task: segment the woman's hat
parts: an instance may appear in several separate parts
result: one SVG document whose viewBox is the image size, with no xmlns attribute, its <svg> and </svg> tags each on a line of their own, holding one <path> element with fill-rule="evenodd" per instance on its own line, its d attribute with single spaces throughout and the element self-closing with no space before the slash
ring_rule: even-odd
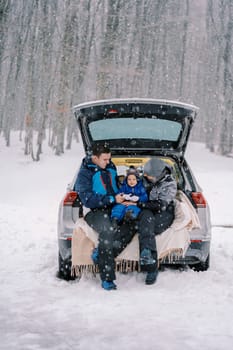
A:
<svg viewBox="0 0 233 350">
<path fill-rule="evenodd" d="M 169 165 L 164 161 L 158 158 L 155 158 L 151 159 L 145 164 L 144 169 L 144 174 L 157 178 L 161 175 L 165 168 L 166 168 L 170 171 L 168 172 L 171 173 L 171 169 Z"/>
</svg>

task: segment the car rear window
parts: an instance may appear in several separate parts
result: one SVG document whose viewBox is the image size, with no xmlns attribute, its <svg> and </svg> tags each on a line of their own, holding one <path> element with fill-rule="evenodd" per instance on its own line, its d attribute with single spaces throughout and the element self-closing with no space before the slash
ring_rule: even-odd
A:
<svg viewBox="0 0 233 350">
<path fill-rule="evenodd" d="M 154 118 L 153 116 L 149 118 L 120 118 L 115 118 L 99 120 L 94 121 L 89 123 L 89 130 L 91 137 L 93 141 L 105 140 L 126 139 L 139 139 L 156 140 L 177 141 L 179 137 L 182 127 L 181 123 L 175 121 L 164 119 L 159 119 L 155 116 Z"/>
</svg>

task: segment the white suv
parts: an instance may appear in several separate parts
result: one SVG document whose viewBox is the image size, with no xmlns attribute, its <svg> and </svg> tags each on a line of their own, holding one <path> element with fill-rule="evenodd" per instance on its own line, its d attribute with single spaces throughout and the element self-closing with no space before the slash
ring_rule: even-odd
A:
<svg viewBox="0 0 233 350">
<path fill-rule="evenodd" d="M 163 260 L 162 264 L 171 265 L 188 265 L 198 271 L 208 270 L 209 264 L 211 233 L 211 228 L 209 207 L 195 178 L 184 156 L 185 151 L 190 132 L 198 111 L 197 107 L 187 104 L 173 101 L 149 99 L 114 99 L 97 101 L 77 105 L 73 109 L 81 134 L 84 148 L 87 155 L 94 142 L 106 142 L 111 150 L 112 160 L 117 167 L 119 175 L 128 166 L 134 165 L 138 167 L 143 175 L 144 162 L 154 157 L 162 158 L 172 166 L 177 181 L 178 189 L 184 193 L 197 213 L 201 226 L 190 231 L 190 244 L 185 256 L 173 261 Z M 71 245 L 73 230 L 79 219 L 83 214 L 82 204 L 74 190 L 74 185 L 76 178 L 76 174 L 60 204 L 58 220 L 58 242 L 59 252 L 58 257 L 59 261 L 58 276 L 67 280 L 71 279 Z"/>
</svg>

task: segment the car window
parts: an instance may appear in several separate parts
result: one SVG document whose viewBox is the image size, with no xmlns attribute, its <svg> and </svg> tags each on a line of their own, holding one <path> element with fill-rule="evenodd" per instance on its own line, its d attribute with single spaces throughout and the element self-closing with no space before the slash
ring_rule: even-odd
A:
<svg viewBox="0 0 233 350">
<path fill-rule="evenodd" d="M 158 140 L 177 141 L 179 137 L 182 127 L 181 123 L 175 121 L 164 119 L 158 119 L 157 117 L 143 118 L 134 118 L 136 119 L 130 118 L 116 118 L 106 119 L 94 121 L 89 123 L 89 130 L 93 141 L 103 140 L 124 139 L 145 139 Z"/>
</svg>

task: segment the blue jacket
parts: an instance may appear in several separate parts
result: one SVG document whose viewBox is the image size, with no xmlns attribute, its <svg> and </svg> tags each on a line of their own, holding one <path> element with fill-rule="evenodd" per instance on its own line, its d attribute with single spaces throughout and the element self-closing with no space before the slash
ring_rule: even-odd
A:
<svg viewBox="0 0 233 350">
<path fill-rule="evenodd" d="M 115 165 L 111 161 L 104 170 L 102 169 L 92 162 L 91 158 L 87 157 L 83 159 L 75 184 L 74 189 L 78 194 L 84 206 L 91 209 L 108 207 L 115 203 L 115 196 L 118 191 L 117 180 L 117 173 Z"/>
<path fill-rule="evenodd" d="M 145 188 L 141 180 L 138 180 L 137 184 L 133 187 L 130 187 L 127 183 L 127 179 L 126 179 L 122 182 L 124 183 L 120 186 L 119 193 L 130 194 L 132 194 L 139 197 L 139 202 L 146 202 L 148 199 L 147 193 Z"/>
</svg>

